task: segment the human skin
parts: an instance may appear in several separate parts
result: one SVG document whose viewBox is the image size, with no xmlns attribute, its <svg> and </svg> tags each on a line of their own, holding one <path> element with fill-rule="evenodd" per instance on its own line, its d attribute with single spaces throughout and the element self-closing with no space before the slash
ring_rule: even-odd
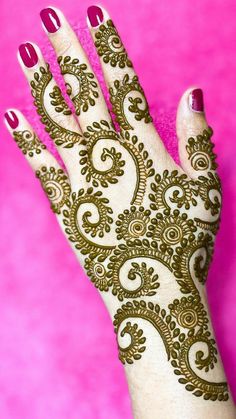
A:
<svg viewBox="0 0 236 419">
<path fill-rule="evenodd" d="M 100 55 L 104 76 L 110 91 L 113 110 L 121 129 L 120 137 L 115 132 L 100 89 L 82 49 L 60 10 L 50 21 L 53 11 L 44 14 L 44 23 L 50 31 L 49 37 L 55 49 L 77 115 L 77 119 L 70 115 L 48 70 L 38 47 L 30 45 L 20 47 L 20 62 L 31 86 L 36 105 L 46 127 L 55 142 L 66 168 L 65 174 L 58 164 L 33 135 L 32 129 L 18 110 L 8 111 L 6 118 L 11 132 L 35 171 L 48 195 L 63 231 L 69 240 L 77 246 L 76 255 L 90 278 L 99 290 L 113 320 L 122 348 L 127 342 L 127 334 L 138 341 L 136 350 L 127 351 L 120 349 L 120 358 L 124 363 L 136 418 L 160 418 L 160 410 L 164 418 L 191 417 L 235 417 L 235 411 L 228 393 L 219 356 L 216 352 L 203 283 L 206 278 L 213 240 L 218 226 L 221 197 L 219 181 L 215 174 L 215 161 L 210 138 L 211 134 L 205 116 L 201 90 L 190 88 L 181 99 L 177 115 L 177 129 L 181 167 L 176 165 L 166 151 L 152 124 L 144 96 L 133 69 L 106 12 L 90 10 L 91 31 Z M 188 354 L 188 360 L 198 374 L 199 379 L 182 365 L 182 347 L 187 343 L 198 348 Z M 120 325 L 119 312 L 128 303 L 136 307 L 136 314 L 128 316 Z M 187 263 L 187 273 L 183 269 L 183 252 L 194 244 L 193 263 Z M 162 189 L 167 181 L 185 197 L 179 200 L 179 194 L 166 197 Z M 129 257 L 116 273 L 116 265 L 122 252 L 129 255 L 133 249 L 135 257 Z M 72 64 L 77 67 L 77 78 L 68 67 Z M 85 73 L 87 93 L 81 96 Z M 77 204 L 77 225 L 71 222 Z M 48 78 L 48 83 L 43 90 L 40 83 L 44 77 Z M 207 198 L 203 185 L 211 187 Z M 122 91 L 128 87 L 128 91 L 122 100 Z M 104 20 L 105 26 L 94 25 Z M 178 383 L 178 375 L 186 382 Z M 149 324 L 154 312 L 156 318 Z M 94 213 L 94 206 L 98 208 L 98 213 Z M 166 356 L 172 359 L 172 367 Z M 143 283 L 140 288 L 139 277 Z M 79 211 L 84 204 L 84 211 Z M 176 331 L 173 337 L 171 331 Z"/>
</svg>

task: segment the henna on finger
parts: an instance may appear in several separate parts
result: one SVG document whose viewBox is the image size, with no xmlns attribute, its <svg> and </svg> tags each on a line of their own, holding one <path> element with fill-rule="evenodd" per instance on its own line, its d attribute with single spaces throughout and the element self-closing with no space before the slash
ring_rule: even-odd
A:
<svg viewBox="0 0 236 419">
<path fill-rule="evenodd" d="M 46 92 L 52 80 L 52 75 L 48 64 L 46 64 L 46 67 L 40 67 L 39 71 L 34 73 L 34 79 L 30 83 L 31 87 L 31 91 L 38 114 L 41 116 L 41 122 L 45 125 L 45 129 L 49 134 L 54 141 L 57 146 L 62 146 L 66 148 L 71 148 L 80 141 L 81 137 L 79 133 L 72 131 L 58 123 L 53 119 L 49 113 L 45 104 L 45 98 Z M 64 115 L 70 115 L 71 112 L 62 95 L 59 87 L 54 85 L 49 95 L 51 98 L 51 105 L 53 105 L 55 110 L 59 115 L 62 111 Z M 56 104 L 55 99 L 57 99 Z"/>
<path fill-rule="evenodd" d="M 71 99 L 74 104 L 76 113 L 78 116 L 82 112 L 86 112 L 90 106 L 94 106 L 99 95 L 98 90 L 98 84 L 94 79 L 95 77 L 93 73 L 88 71 L 87 65 L 80 62 L 78 58 L 72 58 L 69 56 L 61 57 L 58 57 L 58 62 L 60 66 L 61 73 L 65 78 L 69 80 L 68 75 L 76 78 L 77 82 L 76 86 L 78 87 L 79 91 L 74 93 L 74 86 L 69 83 L 69 81 L 66 81 L 67 93 L 71 98 Z"/>
</svg>

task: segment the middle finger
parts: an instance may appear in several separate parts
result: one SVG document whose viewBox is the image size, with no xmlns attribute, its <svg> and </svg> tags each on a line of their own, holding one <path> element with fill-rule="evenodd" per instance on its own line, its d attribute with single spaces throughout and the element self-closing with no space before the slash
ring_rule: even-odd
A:
<svg viewBox="0 0 236 419">
<path fill-rule="evenodd" d="M 73 30 L 60 10 L 53 8 L 42 9 L 40 15 L 49 38 L 55 50 L 61 70 L 63 76 L 67 87 L 67 92 L 72 100 L 79 122 L 81 128 L 83 132 L 91 125 L 96 121 L 105 120 L 110 124 L 111 118 L 106 103 L 97 79 L 92 69 L 86 54 Z"/>
</svg>

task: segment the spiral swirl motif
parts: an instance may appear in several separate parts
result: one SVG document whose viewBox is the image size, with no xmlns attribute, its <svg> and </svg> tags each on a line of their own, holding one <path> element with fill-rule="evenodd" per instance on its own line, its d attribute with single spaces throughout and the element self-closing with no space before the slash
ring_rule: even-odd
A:
<svg viewBox="0 0 236 419">
<path fill-rule="evenodd" d="M 208 155 L 205 153 L 201 152 L 197 152 L 196 154 L 195 152 L 191 158 L 191 164 L 194 170 L 206 170 L 210 169 L 211 165 L 211 162 Z"/>
<path fill-rule="evenodd" d="M 65 174 L 62 169 L 55 169 L 54 167 L 50 167 L 48 170 L 45 166 L 36 172 L 36 176 L 38 177 L 41 182 L 43 188 L 50 201 L 52 210 L 56 213 L 60 214 L 61 210 L 65 203 L 70 199 L 71 189 L 68 178 Z"/>
<path fill-rule="evenodd" d="M 96 40 L 95 41 L 95 45 L 100 56 L 103 57 L 103 61 L 110 64 L 113 67 L 119 66 L 121 68 L 127 67 L 132 67 L 132 64 L 127 55 L 127 53 L 124 47 L 117 31 L 112 21 L 108 19 L 108 21 L 101 25 L 95 35 Z"/>
<path fill-rule="evenodd" d="M 119 345 L 119 358 L 124 365 L 126 363 L 131 364 L 136 360 L 140 359 L 142 353 L 145 349 L 144 342 L 145 344 L 146 339 L 143 335 L 143 333 L 142 329 L 139 329 L 137 324 L 131 324 L 131 322 L 127 322 L 124 328 L 121 330 L 120 335 L 121 338 L 127 334 L 130 336 L 131 344 L 124 348 Z"/>
<path fill-rule="evenodd" d="M 196 230 L 193 220 L 187 218 L 187 216 L 185 213 L 181 214 L 179 210 L 174 210 L 172 214 L 168 216 L 164 217 L 161 213 L 157 213 L 155 218 L 151 220 L 151 225 L 149 226 L 150 234 L 153 238 L 161 240 L 162 244 L 169 246 L 173 246 L 179 244 L 184 238 L 185 240 L 189 237 L 191 238 L 193 234 Z"/>
<path fill-rule="evenodd" d="M 109 287 L 109 285 L 108 281 L 106 277 L 106 270 L 103 264 L 95 260 L 95 261 L 89 258 L 88 257 L 85 261 L 85 268 L 90 279 L 94 284 L 96 288 L 97 288 L 101 291 L 108 291 Z"/>
<path fill-rule="evenodd" d="M 104 266 L 100 263 L 96 263 L 94 266 L 94 271 L 98 278 L 103 278 L 105 274 L 105 270 Z"/>
<path fill-rule="evenodd" d="M 114 52 L 123 53 L 124 51 L 124 47 L 121 41 L 121 40 L 118 35 L 113 35 L 108 38 L 108 45 L 112 51 L 113 50 Z"/>
<path fill-rule="evenodd" d="M 175 317 L 179 325 L 185 328 L 190 329 L 194 328 L 197 326 L 205 328 L 208 322 L 206 315 L 206 311 L 205 311 L 203 306 L 200 302 L 198 298 L 194 298 L 192 295 L 188 297 L 182 297 L 180 300 L 176 299 L 169 306 L 171 314 Z"/>
<path fill-rule="evenodd" d="M 35 134 L 28 130 L 23 130 L 25 131 L 17 131 L 13 132 L 13 136 L 19 148 L 22 150 L 23 154 L 30 156 L 28 157 L 33 157 L 35 152 L 35 154 L 40 154 L 43 149 L 46 149 L 46 146 L 40 142 L 38 138 Z"/>
<path fill-rule="evenodd" d="M 197 203 L 195 197 L 197 193 L 196 188 L 193 181 L 188 179 L 186 174 L 179 174 L 177 170 L 170 172 L 168 170 L 164 170 L 162 177 L 160 174 L 156 174 L 155 179 L 155 183 L 151 184 L 152 193 L 148 195 L 151 202 L 150 207 L 153 210 L 164 210 L 164 214 L 168 215 L 170 211 L 170 206 L 173 204 L 180 208 L 184 207 L 188 211 L 190 208 L 190 204 L 196 207 Z"/>
<path fill-rule="evenodd" d="M 174 245 L 180 242 L 182 238 L 183 234 L 181 229 L 180 227 L 176 225 L 176 226 L 167 226 L 163 233 L 163 241 L 170 245 Z"/>
<path fill-rule="evenodd" d="M 117 237 L 118 239 L 122 238 L 127 239 L 135 239 L 144 236 L 147 231 L 147 226 L 150 219 L 149 214 L 150 216 L 150 210 L 144 210 L 144 207 L 139 207 L 138 210 L 135 206 L 131 206 L 130 210 L 125 210 L 123 214 L 120 214 L 116 223 L 117 227 L 116 232 L 118 233 Z"/>
<path fill-rule="evenodd" d="M 120 126 L 125 130 L 130 130 L 134 128 L 130 123 L 127 113 L 125 109 L 125 102 L 127 98 L 130 104 L 128 107 L 129 111 L 135 115 L 136 122 L 142 120 L 146 123 L 153 121 L 149 112 L 149 108 L 147 102 L 144 92 L 140 84 L 137 76 L 130 77 L 128 73 L 124 75 L 123 80 L 115 80 L 113 87 L 110 87 L 109 91 L 110 95 L 110 100 L 112 107 L 113 112 L 116 116 L 116 120 Z"/>
<path fill-rule="evenodd" d="M 215 170 L 217 167 L 216 160 L 215 162 L 216 156 L 213 150 L 215 145 L 211 142 L 211 138 L 213 134 L 212 128 L 208 127 L 208 129 L 204 130 L 202 134 L 195 137 L 190 137 L 186 146 L 186 150 L 191 164 L 194 170 L 198 171 Z"/>
<path fill-rule="evenodd" d="M 50 180 L 45 183 L 45 188 L 46 192 L 49 197 L 51 201 L 54 205 L 60 203 L 62 197 L 63 191 L 63 190 L 58 183 L 52 180 L 50 182 Z"/>
<path fill-rule="evenodd" d="M 212 172 L 208 172 L 208 176 L 199 176 L 197 181 L 196 182 L 198 189 L 199 196 L 200 196 L 204 203 L 204 206 L 206 210 L 210 210 L 212 215 L 214 215 L 219 214 L 221 207 L 221 183 L 219 178 L 217 174 L 213 174 Z"/>
<path fill-rule="evenodd" d="M 182 325 L 183 327 L 188 328 L 192 328 L 196 326 L 198 322 L 198 320 L 196 312 L 192 309 L 189 308 L 189 309 L 183 311 L 179 313 L 179 315 L 177 318 L 178 323 Z"/>
<path fill-rule="evenodd" d="M 108 198 L 103 197 L 100 191 L 94 191 L 92 187 L 91 187 L 86 190 L 80 189 L 77 194 L 75 193 L 71 193 L 71 201 L 67 204 L 68 208 L 62 212 L 64 217 L 63 222 L 66 227 L 66 232 L 69 236 L 69 240 L 75 243 L 76 249 L 80 249 L 82 254 L 90 254 L 91 258 L 96 256 L 98 254 L 109 255 L 114 246 L 108 246 L 97 243 L 91 240 L 89 236 L 92 238 L 97 237 L 102 238 L 105 234 L 110 232 L 110 226 L 113 221 L 111 215 L 113 212 L 111 208 L 107 205 L 109 202 Z M 96 220 L 92 219 L 95 215 Z"/>
<path fill-rule="evenodd" d="M 58 63 L 60 64 L 61 74 L 68 80 L 68 75 L 76 78 L 79 86 L 79 91 L 75 94 L 73 94 L 73 90 L 71 86 L 68 82 L 66 84 L 67 88 L 67 92 L 71 98 L 75 106 L 76 114 L 79 115 L 83 112 L 87 112 L 90 106 L 94 106 L 99 95 L 98 92 L 98 87 L 97 83 L 94 79 L 94 74 L 88 71 L 87 63 L 80 63 L 79 58 L 73 58 L 69 56 L 64 57 L 60 56 L 58 58 Z"/>
<path fill-rule="evenodd" d="M 132 220 L 129 225 L 129 232 L 131 236 L 135 237 L 139 237 L 140 235 L 144 235 L 146 231 L 146 223 L 141 220 Z"/>
<path fill-rule="evenodd" d="M 118 135 L 107 121 L 101 121 L 101 124 L 96 123 L 89 127 L 87 127 L 87 131 L 83 134 L 86 138 L 86 149 L 80 150 L 79 154 L 80 156 L 81 174 L 85 176 L 87 182 L 91 182 L 94 187 L 101 186 L 105 187 L 118 182 L 118 178 L 124 174 L 124 170 L 125 162 L 122 158 L 122 153 L 115 147 L 117 145 Z M 99 166 L 95 167 L 93 159 L 93 154 L 96 153 L 96 145 L 99 149 L 99 142 L 103 142 L 105 140 L 112 140 L 115 146 L 111 148 L 103 147 L 100 159 L 101 161 Z M 104 168 L 102 162 L 106 162 L 108 163 Z"/>
</svg>

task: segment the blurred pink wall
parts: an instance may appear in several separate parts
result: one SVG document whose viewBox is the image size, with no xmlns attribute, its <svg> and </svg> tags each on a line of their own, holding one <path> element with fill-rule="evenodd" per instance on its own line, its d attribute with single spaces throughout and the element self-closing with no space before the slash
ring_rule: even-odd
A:
<svg viewBox="0 0 236 419">
<path fill-rule="evenodd" d="M 17 62 L 16 51 L 20 42 L 27 40 L 37 41 L 50 60 L 52 53 L 47 51 L 48 42 L 42 30 L 38 12 L 49 3 L 42 0 L 1 0 L 1 59 L 0 63 L 1 89 L 0 221 L 0 417 L 4 419 L 126 419 L 132 418 L 127 388 L 122 367 L 118 360 L 112 325 L 97 292 L 86 278 L 61 233 L 42 191 L 26 162 L 2 124 L 2 114 L 7 107 L 18 107 L 26 112 L 43 139 L 47 142 L 35 112 L 31 110 L 31 99 L 27 84 Z M 235 0 L 200 0 L 196 2 L 171 0 L 103 0 L 102 4 L 107 8 L 118 27 L 137 70 L 149 101 L 153 115 L 170 151 L 176 156 L 176 140 L 174 134 L 174 113 L 179 99 L 184 90 L 191 85 L 201 86 L 205 93 L 206 110 L 209 122 L 215 131 L 216 150 L 219 156 L 220 172 L 224 189 L 224 203 L 221 228 L 217 241 L 214 260 L 208 280 L 208 290 L 214 324 L 225 367 L 232 390 L 236 398 L 236 239 L 235 235 L 236 193 L 235 163 L 236 143 L 236 117 L 235 83 L 236 65 L 235 47 L 236 31 L 235 27 L 236 9 Z M 59 0 L 52 5 L 62 9 L 70 21 L 79 27 L 79 33 L 88 51 L 94 51 L 87 35 L 85 16 L 87 7 L 92 0 L 74 1 Z M 92 63 L 98 68 L 93 52 Z"/>
</svg>

